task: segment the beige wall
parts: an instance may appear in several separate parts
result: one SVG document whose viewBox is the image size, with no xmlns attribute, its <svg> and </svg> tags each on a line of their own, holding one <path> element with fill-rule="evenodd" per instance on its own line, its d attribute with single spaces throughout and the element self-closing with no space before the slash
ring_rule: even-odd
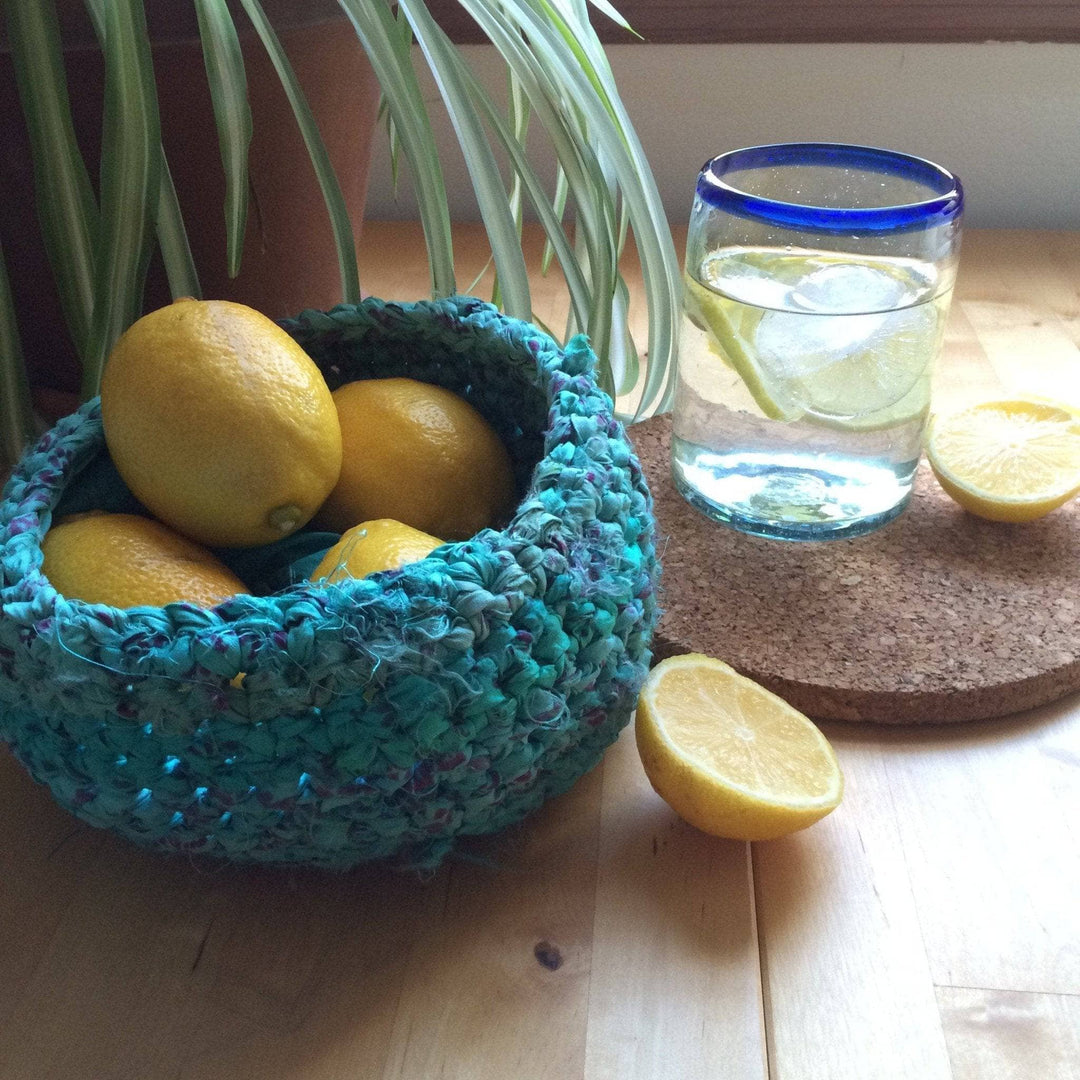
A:
<svg viewBox="0 0 1080 1080">
<path fill-rule="evenodd" d="M 969 226 L 1080 228 L 1080 45 L 989 43 L 945 45 L 617 45 L 608 51 L 621 93 L 644 145 L 671 220 L 680 223 L 687 217 L 696 171 L 707 157 L 721 150 L 754 143 L 800 139 L 855 141 L 890 147 L 928 157 L 957 171 L 966 186 Z M 384 139 L 378 141 L 367 211 L 374 218 L 411 217 L 416 210 L 407 179 L 394 200 Z M 445 163 L 454 218 L 476 218 L 468 178 L 444 117 Z M 464 50 L 492 89 L 503 86 L 502 68 L 492 48 L 473 45 Z M 438 118 L 437 93 L 429 83 L 433 117 Z M 538 138 L 534 155 L 542 161 L 547 146 Z"/>
</svg>

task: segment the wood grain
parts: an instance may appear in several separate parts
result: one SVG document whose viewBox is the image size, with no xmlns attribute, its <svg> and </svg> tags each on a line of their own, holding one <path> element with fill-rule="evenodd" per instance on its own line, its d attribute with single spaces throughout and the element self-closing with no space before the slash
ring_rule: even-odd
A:
<svg viewBox="0 0 1080 1080">
<path fill-rule="evenodd" d="M 1080 1075 L 1080 997 L 971 988 L 941 987 L 937 993 L 953 1070 L 953 1080 L 1032 1080 L 1076 1080 Z"/>
<path fill-rule="evenodd" d="M 802 834 L 750 846 L 708 838 L 677 821 L 644 780 L 630 730 L 574 789 L 504 835 L 469 844 L 427 881 L 375 866 L 344 874 L 235 867 L 210 868 L 148 855 L 67 817 L 0 747 L 0 1080 L 435 1080 L 540 1080 L 712 1080 L 880 1080 L 1078 1080 L 1080 855 L 1077 845 L 1080 695 L 1030 714 L 961 727 L 825 726 L 846 774 L 847 797 L 835 813 Z M 1076 235 L 970 233 L 948 337 L 949 375 L 941 391 L 962 397 L 1008 381 L 1037 359 L 1026 333 L 1004 346 L 1012 320 L 1039 319 L 1075 341 L 1079 272 Z M 417 226 L 369 222 L 361 249 L 361 280 L 376 295 L 405 299 L 425 295 L 427 270 Z M 461 281 L 483 267 L 482 231 L 473 226 L 456 232 Z M 537 279 L 537 298 L 554 326 L 565 312 L 557 289 Z M 634 303 L 640 304 L 640 280 L 628 264 Z M 1077 371 L 1064 353 L 1061 386 Z"/>
<path fill-rule="evenodd" d="M 552 1080 L 579 1072 L 585 1048 L 592 939 L 601 774 L 592 773 L 567 794 L 544 807 L 530 825 L 466 848 L 465 855 L 444 868 L 447 877 L 444 904 L 412 944 L 405 984 L 398 998 L 386 1074 L 395 1077 L 445 1077 L 449 1080 L 465 1080 L 482 1075 L 488 1063 L 498 1061 L 508 1076 L 530 1076 Z"/>
<path fill-rule="evenodd" d="M 585 1080 L 650 1080 L 669 1076 L 687 1080 L 710 1080 L 723 1074 L 745 1080 L 768 1080 L 749 851 L 746 843 L 715 840 L 680 821 L 652 790 L 641 768 L 631 730 L 627 730 L 605 758 L 602 814 L 594 927 L 594 951 L 590 984 Z"/>
<path fill-rule="evenodd" d="M 1080 724 L 1074 710 L 1066 703 L 1035 711 L 1020 719 L 995 721 L 960 731 L 938 729 L 926 738 L 901 733 L 879 739 L 935 983 L 1017 991 L 1080 994 L 1080 840 L 1075 827 L 1080 818 Z"/>
<path fill-rule="evenodd" d="M 950 1080 L 949 1063 L 913 888 L 901 852 L 898 824 L 884 763 L 877 745 L 835 725 L 824 728 L 835 748 L 846 780 L 842 806 L 812 829 L 787 838 L 752 845 L 760 933 L 763 941 L 766 1015 L 770 1038 L 771 1076 L 783 1080 L 885 1080 L 919 1076 L 920 1080 Z"/>
</svg>

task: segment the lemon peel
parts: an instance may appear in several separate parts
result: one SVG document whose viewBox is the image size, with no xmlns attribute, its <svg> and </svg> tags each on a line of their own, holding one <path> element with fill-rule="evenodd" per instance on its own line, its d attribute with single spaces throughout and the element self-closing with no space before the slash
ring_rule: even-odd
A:
<svg viewBox="0 0 1080 1080">
<path fill-rule="evenodd" d="M 101 405 L 105 439 L 118 470 L 136 497 L 159 519 L 203 545 L 242 548 L 273 542 L 309 521 L 337 481 L 341 465 L 341 432 L 330 391 L 317 365 L 285 331 L 253 308 L 227 301 L 182 299 L 141 317 L 120 337 L 106 364 L 102 378 Z"/>
<path fill-rule="evenodd" d="M 511 459 L 496 431 L 468 401 L 446 388 L 404 377 L 351 381 L 333 391 L 342 434 L 344 453 L 340 477 L 316 518 L 324 526 L 340 533 L 362 521 L 387 518 L 448 540 L 467 539 L 484 528 L 501 524 L 513 509 L 516 494 Z"/>
<path fill-rule="evenodd" d="M 361 523 L 344 533 L 339 541 L 329 549 L 310 576 L 312 582 L 324 581 L 329 584 L 350 578 L 362 578 L 379 571 L 398 569 L 407 564 L 424 558 L 443 543 L 441 539 L 391 519 L 378 519 Z"/>
<path fill-rule="evenodd" d="M 247 590 L 242 581 L 206 549 L 155 520 L 132 514 L 94 512 L 69 516 L 49 529 L 42 542 L 43 570 L 53 586 L 64 597 L 121 608 L 144 606 L 158 607 L 183 600 L 209 608 L 228 597 Z"/>
</svg>

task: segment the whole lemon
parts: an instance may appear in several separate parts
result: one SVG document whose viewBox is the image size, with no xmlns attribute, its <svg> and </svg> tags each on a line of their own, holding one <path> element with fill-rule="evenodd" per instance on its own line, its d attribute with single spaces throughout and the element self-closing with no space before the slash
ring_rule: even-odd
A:
<svg viewBox="0 0 1080 1080">
<path fill-rule="evenodd" d="M 309 579 L 314 582 L 325 579 L 328 584 L 351 578 L 362 578 L 379 571 L 397 569 L 409 563 L 422 559 L 444 542 L 438 538 L 391 519 L 379 519 L 362 523 L 346 531 L 336 545 L 329 549 Z"/>
<path fill-rule="evenodd" d="M 132 514 L 87 513 L 70 517 L 51 527 L 42 541 L 43 572 L 57 591 L 67 598 L 123 608 L 146 605 L 158 607 L 181 600 L 208 607 L 238 593 L 247 592 L 244 584 L 210 552 L 156 520 Z"/>
<path fill-rule="evenodd" d="M 466 539 L 483 528 L 495 525 L 514 508 L 515 488 L 509 455 L 495 431 L 470 403 L 444 388 L 404 377 L 351 381 L 333 392 L 340 422 L 344 451 L 340 477 L 318 517 L 334 531 L 343 531 L 362 521 L 387 517 L 449 540 Z"/>
<path fill-rule="evenodd" d="M 136 496 L 161 520 L 204 545 L 243 547 L 273 542 L 306 524 L 337 481 L 341 460 L 341 436 L 332 396 L 317 366 L 291 337 L 267 317 L 244 305 L 223 301 L 182 299 L 140 318 L 118 340 L 105 366 L 100 394 L 105 440 L 120 474 Z"/>
</svg>

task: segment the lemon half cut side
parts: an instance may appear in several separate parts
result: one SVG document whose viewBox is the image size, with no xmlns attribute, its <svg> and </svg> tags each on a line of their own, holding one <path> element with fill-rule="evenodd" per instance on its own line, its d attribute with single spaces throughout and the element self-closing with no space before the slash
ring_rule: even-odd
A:
<svg viewBox="0 0 1080 1080">
<path fill-rule="evenodd" d="M 961 507 L 980 517 L 1000 522 L 1023 523 L 1043 517 L 1080 493 L 1080 415 L 1072 408 L 1044 400 L 1012 399 L 983 402 L 931 420 L 926 449 L 929 464 L 942 487 Z"/>
<path fill-rule="evenodd" d="M 687 273 L 684 277 L 684 309 L 688 318 L 710 337 L 709 346 L 718 357 L 735 371 L 764 415 L 772 420 L 789 421 L 798 419 L 803 411 L 788 395 L 781 381 L 770 379 L 768 372 L 761 367 L 754 356 L 754 337 L 763 312 L 744 307 L 738 326 L 729 317 L 727 309 L 736 310 L 735 305 L 709 290 Z"/>
<path fill-rule="evenodd" d="M 646 775 L 659 795 L 687 822 L 715 836 L 753 841 L 777 838 L 810 826 L 836 808 L 843 795 L 843 778 L 835 753 L 824 735 L 807 717 L 774 694 L 721 661 L 698 653 L 664 659 L 651 670 L 639 698 L 635 724 L 636 742 Z"/>
</svg>

